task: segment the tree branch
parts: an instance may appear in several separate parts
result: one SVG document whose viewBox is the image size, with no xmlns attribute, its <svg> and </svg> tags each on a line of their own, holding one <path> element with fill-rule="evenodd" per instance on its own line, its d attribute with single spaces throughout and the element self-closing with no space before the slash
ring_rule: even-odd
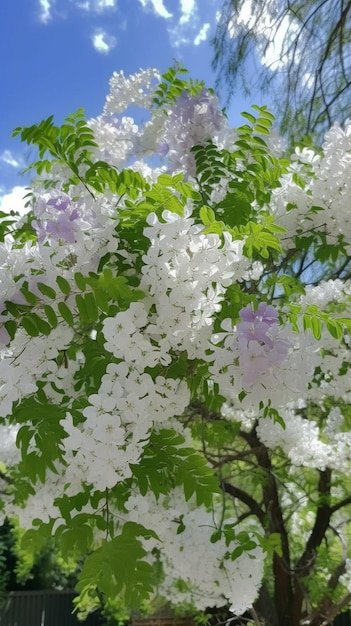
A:
<svg viewBox="0 0 351 626">
<path fill-rule="evenodd" d="M 265 513 L 256 500 L 251 496 L 241 489 L 224 480 L 222 480 L 220 484 L 224 492 L 236 499 L 237 499 L 248 507 L 251 513 L 258 518 L 263 528 L 265 527 L 266 521 L 266 517 Z"/>
</svg>

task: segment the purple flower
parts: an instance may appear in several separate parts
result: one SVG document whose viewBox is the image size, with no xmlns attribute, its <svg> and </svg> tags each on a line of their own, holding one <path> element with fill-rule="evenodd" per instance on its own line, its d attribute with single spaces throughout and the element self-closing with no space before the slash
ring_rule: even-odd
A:
<svg viewBox="0 0 351 626">
<path fill-rule="evenodd" d="M 161 156 L 164 157 L 168 154 L 170 147 L 169 149 L 169 144 L 165 141 L 164 141 L 159 145 L 158 149 Z"/>
<path fill-rule="evenodd" d="M 278 314 L 274 307 L 265 303 L 261 303 L 255 312 L 250 305 L 242 309 L 239 313 L 242 320 L 237 326 L 237 330 L 239 338 L 239 342 L 248 344 L 251 341 L 256 341 L 262 344 L 264 344 L 271 349 L 273 345 L 272 340 L 268 333 L 273 325 L 278 323 Z"/>
<path fill-rule="evenodd" d="M 69 217 L 70 221 L 73 221 L 79 218 L 80 216 L 80 214 L 77 208 L 74 208 L 71 213 Z"/>
<path fill-rule="evenodd" d="M 242 384 L 244 389 L 247 390 L 254 384 L 259 374 L 267 370 L 270 366 L 267 351 L 259 343 L 255 342 L 249 345 L 242 353 L 239 359 L 239 363 L 242 370 Z"/>
<path fill-rule="evenodd" d="M 203 89 L 197 96 L 191 96 L 187 93 L 183 93 L 178 99 L 172 111 L 171 115 L 179 118 L 182 122 L 186 124 L 194 120 L 195 110 L 203 116 L 203 122 L 212 125 L 215 130 L 220 130 L 223 124 L 223 116 L 217 106 L 217 99 L 207 90 Z"/>
<path fill-rule="evenodd" d="M 240 344 L 247 344 L 252 341 L 255 341 L 261 344 L 266 344 L 270 347 L 272 347 L 272 341 L 267 334 L 270 328 L 268 324 L 264 322 L 243 322 L 237 325 L 237 330 Z"/>
<path fill-rule="evenodd" d="M 237 324 L 237 331 L 238 343 L 240 351 L 239 363 L 242 370 L 242 384 L 244 389 L 247 390 L 252 386 L 260 374 L 266 371 L 272 367 L 279 367 L 286 358 L 291 344 L 289 340 L 279 337 L 279 324 L 278 313 L 274 307 L 265 303 L 261 303 L 255 312 L 251 306 L 244 307 L 239 313 L 240 317 L 242 321 Z"/>
<path fill-rule="evenodd" d="M 53 239 L 57 241 L 64 240 L 68 242 L 73 244 L 76 240 L 75 233 L 75 229 L 73 221 L 65 214 L 59 214 L 58 219 L 56 220 L 48 220 L 46 224 L 46 232 L 50 234 Z"/>
<path fill-rule="evenodd" d="M 292 345 L 290 341 L 286 339 L 278 338 L 274 340 L 272 348 L 268 353 L 268 358 L 270 366 L 279 366 L 286 359 L 289 349 Z"/>
<path fill-rule="evenodd" d="M 267 303 L 261 302 L 258 307 L 254 312 L 251 306 L 244 307 L 239 313 L 242 320 L 246 322 L 250 322 L 261 321 L 269 325 L 269 326 L 275 323 L 278 323 L 278 314 L 276 310 L 272 305 L 268 305 Z"/>
<path fill-rule="evenodd" d="M 53 207 L 55 209 L 59 211 L 66 211 L 71 202 L 70 198 L 67 194 L 63 193 L 59 193 L 61 194 L 57 196 L 52 198 L 47 201 L 47 206 Z"/>
<path fill-rule="evenodd" d="M 37 234 L 38 242 L 39 244 L 43 244 L 46 241 L 47 237 L 47 232 L 45 228 L 41 222 L 36 220 L 32 220 L 31 224 L 32 226 L 35 230 Z"/>
</svg>

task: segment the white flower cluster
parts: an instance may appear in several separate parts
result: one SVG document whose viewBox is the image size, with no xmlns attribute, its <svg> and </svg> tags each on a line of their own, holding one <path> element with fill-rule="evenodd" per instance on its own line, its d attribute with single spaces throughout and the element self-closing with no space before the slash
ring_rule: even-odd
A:
<svg viewBox="0 0 351 626">
<path fill-rule="evenodd" d="M 197 507 L 193 499 L 186 503 L 179 489 L 156 501 L 152 494 L 142 498 L 136 495 L 130 497 L 125 506 L 129 512 L 128 519 L 142 524 L 147 528 L 155 529 L 160 541 L 153 539 L 145 541 L 145 545 L 150 555 L 153 548 L 157 547 L 161 554 L 165 576 L 159 588 L 161 595 L 167 598 L 172 598 L 172 602 L 186 603 L 195 606 L 200 610 L 205 610 L 209 606 L 221 606 L 228 601 L 231 609 L 237 614 L 243 613 L 256 597 L 261 580 L 264 559 L 261 549 L 257 547 L 248 553 L 244 553 L 233 561 L 229 555 L 239 544 L 232 542 L 229 550 L 223 538 L 212 544 L 210 538 L 217 528 L 214 516 L 203 507 Z M 183 528 L 181 534 L 175 534 L 181 522 Z M 230 524 L 232 520 L 228 519 L 225 524 Z M 184 583 L 179 586 L 180 579 Z"/>
<path fill-rule="evenodd" d="M 42 377 L 47 385 L 49 396 L 52 391 L 49 386 L 55 382 L 65 387 L 65 393 L 73 393 L 72 383 L 74 372 L 79 364 L 71 360 L 68 368 L 62 368 L 57 365 L 56 359 L 60 351 L 68 348 L 73 337 L 72 330 L 64 324 L 52 331 L 49 337 L 42 336 L 30 338 L 23 332 L 18 332 L 11 350 L 3 350 L 0 362 L 0 416 L 5 417 L 11 414 L 14 403 L 37 392 L 37 383 Z M 56 400 L 59 395 L 54 394 Z"/>
<path fill-rule="evenodd" d="M 279 424 L 268 418 L 260 419 L 257 428 L 257 433 L 261 441 L 270 449 L 281 448 L 290 460 L 293 468 L 295 466 L 317 468 L 323 471 L 332 467 L 334 471 L 342 473 L 350 471 L 351 448 L 351 435 L 347 428 L 347 421 L 338 407 L 333 407 L 326 416 L 326 425 L 322 426 L 315 420 L 303 418 L 295 409 L 280 410 L 285 426 L 284 430 Z"/>
<path fill-rule="evenodd" d="M 145 119 L 139 126 L 131 116 L 119 116 L 134 106 L 142 107 L 148 117 L 153 101 L 155 80 L 159 79 L 158 71 L 150 69 L 142 71 L 126 79 L 123 72 L 114 73 L 110 81 L 110 92 L 107 96 L 103 115 L 89 121 L 99 147 L 94 151 L 96 158 L 106 160 L 113 165 L 120 167 L 126 164 L 153 180 L 160 164 L 154 163 L 154 167 L 148 170 L 148 164 L 144 159 L 167 157 L 167 169 L 171 172 L 182 172 L 185 177 L 196 177 L 195 161 L 191 149 L 198 145 L 204 146 L 210 140 L 220 149 L 232 150 L 237 134 L 228 124 L 227 117 L 220 111 L 218 97 L 204 89 L 194 97 L 184 92 L 172 107 L 168 104 L 164 109 L 153 109 L 151 119 Z M 224 197 L 226 189 L 225 181 L 223 192 L 216 191 L 218 197 Z"/>
<path fill-rule="evenodd" d="M 133 118 L 128 116 L 124 116 L 117 118 L 112 115 L 103 115 L 89 121 L 89 125 L 93 131 L 95 139 L 99 147 L 95 150 L 95 154 L 98 159 L 107 161 L 113 166 L 118 167 L 122 165 L 127 161 L 129 157 L 134 156 L 140 137 L 139 129 Z"/>
<path fill-rule="evenodd" d="M 148 330 L 149 334 L 167 352 L 172 349 L 188 352 L 189 358 L 203 358 L 212 332 L 214 314 L 220 310 L 226 287 L 236 281 L 240 281 L 248 265 L 247 259 L 242 255 L 243 241 L 234 241 L 228 233 L 224 233 L 224 243 L 217 234 L 204 234 L 202 226 L 195 224 L 189 213 L 183 218 L 169 212 L 163 212 L 164 222 L 160 222 L 154 214 L 147 219 L 150 225 L 144 232 L 151 242 L 148 252 L 143 258 L 143 262 L 141 286 L 156 309 L 156 315 Z"/>
<path fill-rule="evenodd" d="M 289 172 L 280 179 L 281 186 L 273 191 L 269 209 L 280 224 L 287 228 L 287 233 L 283 238 L 292 237 L 297 233 L 303 231 L 307 234 L 318 231 L 324 234 L 328 244 L 336 244 L 338 236 L 343 236 L 347 244 L 350 240 L 351 234 L 351 224 L 349 212 L 349 199 L 351 191 L 351 122 L 347 121 L 344 129 L 337 125 L 333 126 L 326 135 L 322 155 L 308 148 L 296 149 L 295 158 L 289 168 Z"/>
<path fill-rule="evenodd" d="M 139 106 L 146 109 L 150 109 L 152 105 L 154 94 L 154 88 L 160 80 L 160 75 L 157 69 L 149 68 L 151 69 L 143 70 L 126 78 L 123 71 L 118 72 L 114 72 L 110 80 L 110 92 L 107 96 L 104 109 L 104 113 L 109 114 L 122 113 L 132 106 Z"/>
<path fill-rule="evenodd" d="M 142 360 L 142 353 L 145 348 L 146 341 L 137 331 L 128 335 L 129 343 L 123 335 L 123 345 L 118 345 L 123 333 L 118 330 L 120 322 L 129 315 L 130 320 L 138 307 L 132 305 L 131 309 L 112 318 L 106 318 L 104 325 L 104 333 L 106 340 L 106 348 L 119 354 L 119 358 L 124 354 L 123 360 L 108 365 L 100 386 L 88 399 L 89 404 L 82 412 L 86 419 L 82 425 L 74 426 L 70 413 L 62 424 L 69 436 L 64 441 L 66 453 L 70 459 L 70 464 L 65 473 L 65 481 L 70 483 L 70 493 L 76 493 L 80 491 L 84 482 L 90 484 L 96 489 L 103 491 L 132 475 L 130 465 L 138 462 L 149 437 L 151 429 L 165 423 L 170 426 L 176 416 L 182 415 L 189 401 L 189 393 L 185 382 L 158 376 L 154 379 L 142 370 L 151 362 L 146 349 L 146 360 Z"/>
</svg>

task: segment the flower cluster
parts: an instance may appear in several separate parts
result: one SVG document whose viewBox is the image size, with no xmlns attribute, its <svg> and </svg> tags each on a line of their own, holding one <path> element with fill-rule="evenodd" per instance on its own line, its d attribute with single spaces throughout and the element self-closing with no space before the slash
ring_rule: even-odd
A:
<svg viewBox="0 0 351 626">
<path fill-rule="evenodd" d="M 179 488 L 171 491 L 167 498 L 163 497 L 157 503 L 152 495 L 141 499 L 135 495 L 130 496 L 126 504 L 129 520 L 143 523 L 147 527 L 157 529 L 157 533 L 161 540 L 160 544 L 153 539 L 147 541 L 146 546 L 151 558 L 153 547 L 159 547 L 165 564 L 165 578 L 161 584 L 161 590 L 163 597 L 171 597 L 175 595 L 186 605 L 194 605 L 204 611 L 209 605 L 220 606 L 223 601 L 223 597 L 227 598 L 234 612 L 241 613 L 253 602 L 259 585 L 264 561 L 261 549 L 257 546 L 249 553 L 244 553 L 238 558 L 232 560 L 223 537 L 218 543 L 211 542 L 211 536 L 216 529 L 217 520 L 203 507 L 197 507 L 194 498 L 186 504 Z M 176 536 L 171 527 L 179 527 L 181 519 L 183 531 Z M 231 550 L 240 545 L 235 541 L 231 546 Z M 179 590 L 179 580 L 185 581 Z M 191 552 L 188 545 L 194 546 Z M 235 521 L 228 519 L 227 524 Z"/>
<path fill-rule="evenodd" d="M 323 154 L 316 152 L 310 148 L 296 149 L 287 173 L 280 178 L 281 184 L 273 193 L 270 203 L 270 210 L 287 230 L 288 237 L 293 239 L 294 233 L 300 232 L 319 234 L 326 237 L 326 242 L 331 245 L 335 244 L 335 239 L 343 240 L 348 249 L 351 234 L 348 207 L 348 199 L 350 191 L 350 177 L 351 159 L 350 155 L 351 135 L 351 124 L 348 120 L 344 129 L 337 125 L 333 126 L 326 135 L 323 147 Z"/>
<path fill-rule="evenodd" d="M 32 221 L 32 227 L 36 230 L 39 243 L 44 243 L 49 238 L 57 241 L 62 240 L 73 244 L 76 240 L 76 234 L 79 229 L 79 224 L 80 212 L 77 203 L 73 203 L 70 197 L 63 192 L 59 192 L 46 196 L 41 196 L 38 200 L 35 207 L 35 214 L 37 219 Z"/>
<path fill-rule="evenodd" d="M 190 359 L 202 355 L 207 348 L 213 324 L 213 315 L 220 310 L 226 287 L 234 280 L 241 280 L 243 273 L 247 266 L 247 262 L 242 253 L 242 241 L 234 241 L 228 233 L 224 233 L 223 242 L 217 234 L 205 234 L 203 226 L 194 223 L 190 213 L 181 218 L 169 212 L 164 212 L 162 223 L 153 214 L 148 217 L 149 225 L 144 232 L 151 244 L 147 253 L 143 258 L 141 287 L 152 298 L 157 314 L 148 332 L 154 339 L 160 338 L 164 351 L 168 352 L 172 349 L 188 351 Z"/>
<path fill-rule="evenodd" d="M 280 324 L 277 310 L 272 306 L 261 302 L 255 312 L 250 305 L 240 310 L 240 322 L 233 328 L 232 320 L 226 319 L 221 323 L 222 331 L 211 336 L 213 362 L 210 367 L 213 378 L 219 386 L 220 392 L 236 409 L 235 415 L 237 420 L 242 409 L 255 420 L 260 413 L 260 406 L 265 403 L 268 395 L 271 406 L 280 411 L 287 403 L 297 401 L 307 380 L 311 380 L 316 369 L 322 363 L 318 343 L 311 334 L 306 333 L 302 336 L 293 332 L 289 326 Z"/>
<path fill-rule="evenodd" d="M 251 388 L 255 382 L 259 374 L 265 372 L 271 368 L 279 368 L 286 358 L 288 353 L 289 347 L 293 345 L 289 340 L 279 335 L 278 316 L 278 312 L 271 306 L 261 302 L 256 312 L 249 306 L 242 309 L 239 314 L 242 321 L 236 326 L 238 344 L 240 351 L 239 364 L 243 372 L 242 379 L 243 390 L 247 390 Z"/>
<path fill-rule="evenodd" d="M 229 129 L 226 118 L 219 108 L 218 98 L 204 88 L 197 96 L 191 96 L 187 93 L 182 94 L 168 115 L 163 140 L 160 146 L 160 154 L 167 157 L 169 169 L 173 172 L 186 172 L 186 176 L 195 176 L 196 172 L 194 157 L 190 151 L 194 146 L 203 145 L 210 141 L 214 142 L 218 147 L 229 149 L 233 147 L 235 134 Z"/>
</svg>

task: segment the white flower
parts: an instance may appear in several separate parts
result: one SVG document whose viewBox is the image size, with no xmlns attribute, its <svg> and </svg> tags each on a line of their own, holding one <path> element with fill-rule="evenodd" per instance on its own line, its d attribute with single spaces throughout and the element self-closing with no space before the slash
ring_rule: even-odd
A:
<svg viewBox="0 0 351 626">
<path fill-rule="evenodd" d="M 118 415 L 112 415 L 106 414 L 101 416 L 100 415 L 97 425 L 94 429 L 93 433 L 93 437 L 98 441 L 102 443 L 111 444 L 116 444 L 118 445 L 123 444 L 125 436 L 125 432 L 123 428 L 120 427 L 121 421 Z"/>
</svg>

